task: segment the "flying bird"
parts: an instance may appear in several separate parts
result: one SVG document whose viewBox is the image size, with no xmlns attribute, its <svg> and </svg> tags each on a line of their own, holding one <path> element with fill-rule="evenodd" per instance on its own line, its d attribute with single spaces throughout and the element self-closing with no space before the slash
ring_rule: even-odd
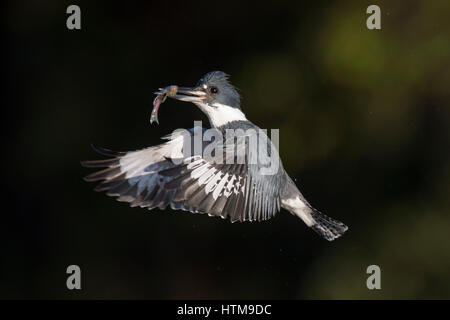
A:
<svg viewBox="0 0 450 320">
<path fill-rule="evenodd" d="M 265 132 L 248 120 L 241 109 L 240 96 L 235 88 L 228 80 L 228 75 L 220 71 L 212 71 L 203 76 L 194 87 L 183 87 L 171 86 L 169 90 L 157 91 L 158 106 L 167 97 L 195 104 L 208 116 L 211 127 L 217 134 L 210 140 L 216 144 L 215 152 L 210 153 L 213 157 L 204 155 L 209 145 L 203 139 L 198 149 L 193 147 L 196 138 L 208 131 L 204 128 L 193 128 L 180 133 L 163 137 L 167 142 L 140 150 L 127 152 L 117 152 L 94 146 L 95 151 L 111 158 L 105 160 L 83 161 L 82 166 L 96 168 L 104 168 L 85 177 L 86 181 L 99 181 L 95 191 L 101 191 L 131 205 L 149 209 L 157 208 L 164 209 L 168 206 L 176 210 L 182 210 L 227 218 L 233 221 L 262 221 L 272 218 L 283 208 L 301 219 L 305 224 L 327 240 L 332 241 L 346 232 L 347 226 L 341 222 L 331 218 L 315 209 L 308 203 L 283 167 L 277 151 Z M 242 133 L 231 139 L 226 137 L 229 131 Z M 215 156 L 222 153 L 224 161 L 215 161 Z M 260 156 L 260 149 L 267 149 L 266 158 Z M 157 114 L 152 113 L 152 120 L 157 121 Z M 239 152 L 244 155 L 238 159 Z M 274 162 L 275 168 L 269 169 Z M 235 142 L 240 138 L 240 143 Z"/>
</svg>

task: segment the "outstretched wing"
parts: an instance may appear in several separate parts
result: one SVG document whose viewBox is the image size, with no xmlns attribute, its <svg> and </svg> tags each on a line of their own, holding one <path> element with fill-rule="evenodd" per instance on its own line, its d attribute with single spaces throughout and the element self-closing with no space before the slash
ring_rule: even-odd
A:
<svg viewBox="0 0 450 320">
<path fill-rule="evenodd" d="M 115 158 L 105 160 L 89 161 L 83 161 L 82 165 L 86 167 L 106 167 L 105 169 L 91 174 L 83 178 L 87 181 L 101 181 L 94 190 L 97 191 L 105 191 L 107 195 L 117 197 L 117 201 L 129 202 L 131 206 L 138 206 L 152 209 L 156 207 L 163 209 L 169 205 L 174 192 L 165 190 L 164 184 L 169 180 L 159 174 L 160 171 L 174 166 L 170 161 L 164 159 L 160 152 L 163 147 L 159 146 L 132 152 L 116 152 L 93 146 L 96 151 L 104 155 L 111 156 Z"/>
<path fill-rule="evenodd" d="M 163 209 L 169 205 L 174 209 L 178 209 L 228 218 L 232 221 L 258 221 L 272 218 L 280 209 L 280 187 L 283 175 L 277 174 L 263 177 L 257 173 L 260 168 L 259 164 L 249 163 L 248 146 L 248 140 L 242 147 L 248 149 L 244 161 L 224 156 L 223 163 L 214 161 L 203 154 L 207 145 L 203 143 L 200 152 L 195 153 L 193 149 L 195 136 L 194 130 L 190 130 L 190 135 L 173 135 L 167 143 L 134 152 L 118 153 L 95 147 L 98 152 L 115 158 L 106 160 L 86 161 L 81 164 L 87 167 L 105 167 L 107 168 L 89 175 L 84 180 L 91 181 L 102 181 L 94 190 L 99 191 L 106 191 L 107 195 L 114 196 L 120 201 L 129 202 L 131 206 L 138 206 L 151 209 L 156 207 Z M 185 156 L 186 147 L 190 149 L 190 156 Z M 229 142 L 225 142 L 225 151 Z"/>
</svg>

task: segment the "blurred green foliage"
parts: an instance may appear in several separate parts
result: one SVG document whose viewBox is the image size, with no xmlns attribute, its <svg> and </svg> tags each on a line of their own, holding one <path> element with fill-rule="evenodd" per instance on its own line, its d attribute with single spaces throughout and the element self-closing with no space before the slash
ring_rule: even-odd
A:
<svg viewBox="0 0 450 320">
<path fill-rule="evenodd" d="M 8 2 L 2 15 L 5 28 L 3 67 L 4 86 L 2 127 L 4 143 L 3 174 L 7 191 L 4 196 L 7 241 L 2 244 L 1 298 L 210 298 L 425 299 L 450 297 L 450 167 L 449 163 L 450 87 L 450 1 L 378 1 L 382 14 L 382 30 L 368 30 L 365 25 L 368 2 L 354 1 L 338 2 L 319 1 L 314 3 L 261 1 L 257 3 L 197 1 L 193 3 L 128 1 L 120 3 L 80 1 L 83 29 L 69 32 L 65 26 L 66 1 Z M 334 243 L 326 243 L 294 217 L 283 211 L 276 219 L 260 224 L 231 224 L 224 221 L 180 212 L 134 209 L 95 192 L 80 178 L 89 172 L 79 166 L 79 161 L 98 157 L 88 148 L 91 142 L 117 150 L 132 150 L 160 143 L 159 137 L 179 127 L 191 127 L 195 119 L 207 120 L 196 107 L 170 100 L 160 111 L 161 126 L 149 126 L 153 90 L 169 84 L 192 85 L 206 72 L 217 69 L 227 72 L 243 96 L 242 107 L 248 118 L 262 128 L 280 128 L 280 152 L 285 167 L 314 206 L 349 225 L 349 233 Z M 69 292 L 65 287 L 65 268 L 71 264 L 79 264 L 83 273 L 81 292 Z M 366 268 L 375 263 L 382 269 L 382 290 L 372 292 L 366 288 Z"/>
</svg>

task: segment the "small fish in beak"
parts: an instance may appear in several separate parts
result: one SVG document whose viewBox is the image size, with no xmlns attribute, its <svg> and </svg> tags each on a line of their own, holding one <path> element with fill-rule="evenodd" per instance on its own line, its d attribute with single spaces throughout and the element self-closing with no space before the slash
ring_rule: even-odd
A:
<svg viewBox="0 0 450 320">
<path fill-rule="evenodd" d="M 160 89 L 162 88 L 158 89 L 161 91 L 154 93 L 157 94 L 153 102 L 153 109 L 151 115 L 150 123 L 157 122 L 155 123 L 159 124 L 158 115 L 158 111 L 161 104 L 165 101 L 167 97 L 172 97 L 176 95 L 178 91 L 178 86 L 174 85 L 173 85 Z"/>
</svg>

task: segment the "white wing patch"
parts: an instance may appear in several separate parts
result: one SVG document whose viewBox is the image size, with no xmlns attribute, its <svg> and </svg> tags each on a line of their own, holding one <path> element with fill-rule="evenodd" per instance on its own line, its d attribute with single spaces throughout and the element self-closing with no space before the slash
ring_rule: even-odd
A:
<svg viewBox="0 0 450 320">
<path fill-rule="evenodd" d="M 219 183 L 216 186 L 216 187 L 213 192 L 213 198 L 216 199 L 220 196 L 225 184 L 227 181 L 229 175 L 227 172 L 221 179 Z"/>
<path fill-rule="evenodd" d="M 184 162 L 188 163 L 187 168 L 192 170 L 190 174 L 190 178 L 197 180 L 197 183 L 200 187 L 204 185 L 204 190 L 207 195 L 211 193 L 215 201 L 221 196 L 229 197 L 233 194 L 244 193 L 246 188 L 240 183 L 243 177 L 219 170 L 203 159 L 196 156 L 185 159 Z"/>
<path fill-rule="evenodd" d="M 208 182 L 205 188 L 205 192 L 208 194 L 215 190 L 218 185 L 219 181 L 223 174 L 221 171 L 217 171 L 217 172 Z"/>
<path fill-rule="evenodd" d="M 223 195 L 227 197 L 227 198 L 233 193 L 237 194 L 238 193 L 237 188 L 234 187 L 234 184 L 233 184 L 236 179 L 236 176 L 234 175 L 232 175 L 230 180 L 228 182 L 223 192 Z"/>
<path fill-rule="evenodd" d="M 183 136 L 176 136 L 176 137 L 164 144 L 157 146 L 148 148 L 141 150 L 129 152 L 124 156 L 119 159 L 121 171 L 126 173 L 126 177 L 127 179 L 155 173 L 161 168 L 155 167 L 154 170 L 148 170 L 148 167 L 152 164 L 165 161 L 165 157 L 182 157 L 183 155 L 182 151 L 183 143 Z M 199 160 L 196 158 L 191 158 L 195 162 Z M 192 166 L 195 163 L 191 163 Z"/>
<path fill-rule="evenodd" d="M 204 165 L 197 168 L 192 171 L 191 176 L 192 178 L 197 179 L 203 175 L 203 174 L 211 167 L 207 164 Z M 189 169 L 189 166 L 188 167 Z"/>
</svg>

